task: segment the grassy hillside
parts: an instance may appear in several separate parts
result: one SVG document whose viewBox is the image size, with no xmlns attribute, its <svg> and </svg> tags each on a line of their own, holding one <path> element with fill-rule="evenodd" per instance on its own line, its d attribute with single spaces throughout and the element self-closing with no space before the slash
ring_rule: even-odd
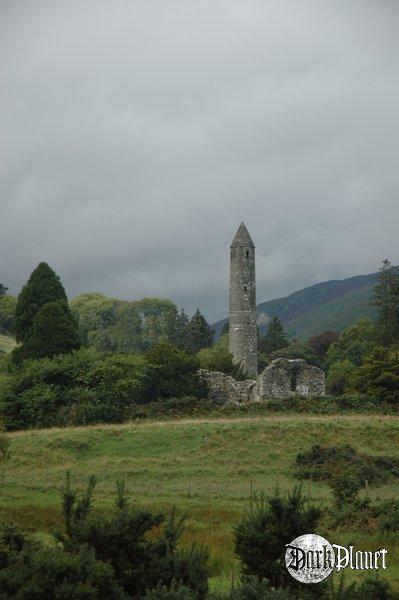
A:
<svg viewBox="0 0 399 600">
<path fill-rule="evenodd" d="M 11 458 L 5 468 L 4 480 L 0 488 L 0 505 L 1 519 L 13 519 L 24 528 L 36 532 L 50 540 L 45 532 L 59 520 L 59 490 L 67 469 L 71 469 L 75 483 L 81 488 L 92 473 L 98 477 L 95 507 L 104 511 L 112 505 L 115 476 L 126 476 L 132 501 L 151 506 L 174 506 L 188 514 L 188 528 L 184 538 L 185 543 L 194 539 L 209 546 L 212 557 L 215 584 L 225 584 L 237 568 L 233 552 L 231 527 L 248 505 L 251 487 L 272 491 L 278 485 L 282 490 L 292 488 L 291 464 L 296 454 L 316 443 L 325 444 L 350 443 L 358 449 L 372 454 L 399 455 L 399 417 L 353 416 L 279 416 L 221 419 L 210 419 L 141 423 L 21 432 L 11 434 Z M 361 549 L 388 547 L 389 570 L 385 575 L 399 588 L 399 536 L 392 535 L 388 538 L 359 532 L 329 531 L 324 523 L 319 530 L 336 543 L 352 542 Z M 330 493 L 327 485 L 310 483 L 304 486 L 311 498 L 318 502 L 328 502 Z M 399 482 L 370 491 L 371 495 L 386 498 L 399 496 Z"/>
<path fill-rule="evenodd" d="M 359 318 L 365 316 L 369 316 L 373 318 L 376 314 L 376 310 L 371 303 L 374 288 L 378 279 L 378 273 L 353 277 L 343 280 L 333 280 L 311 286 L 284 297 L 262 303 L 257 306 L 257 315 L 260 332 L 266 331 L 268 321 L 276 315 L 282 322 L 286 331 L 290 336 L 302 340 L 328 329 L 339 331 Z M 220 334 L 221 330 L 227 318 L 212 325 L 217 339 Z M 399 271 L 399 267 L 395 268 Z"/>
<path fill-rule="evenodd" d="M 1 352 L 2 351 L 7 352 L 11 352 L 13 348 L 14 348 L 16 344 L 15 339 L 13 336 L 9 335 L 0 334 L 0 354 Z"/>
</svg>

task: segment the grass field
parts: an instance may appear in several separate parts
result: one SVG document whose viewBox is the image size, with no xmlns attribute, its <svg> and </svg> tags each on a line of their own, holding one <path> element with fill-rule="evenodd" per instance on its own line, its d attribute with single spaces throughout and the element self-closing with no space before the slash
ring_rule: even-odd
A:
<svg viewBox="0 0 399 600">
<path fill-rule="evenodd" d="M 0 334 L 0 352 L 2 351 L 7 352 L 11 352 L 16 345 L 15 338 L 9 335 Z"/>
<path fill-rule="evenodd" d="M 188 515 L 187 528 L 183 542 L 195 540 L 209 547 L 214 573 L 213 584 L 225 585 L 238 568 L 233 552 L 231 527 L 248 505 L 251 488 L 271 492 L 278 486 L 283 490 L 291 489 L 295 482 L 291 475 L 291 464 L 297 453 L 316 443 L 325 444 L 348 443 L 370 454 L 399 455 L 399 416 L 284 416 L 276 415 L 266 417 L 205 419 L 138 423 L 20 432 L 11 434 L 11 457 L 5 467 L 4 479 L 0 488 L 0 510 L 2 519 L 12 519 L 24 528 L 46 538 L 48 530 L 60 519 L 59 491 L 67 469 L 71 470 L 75 485 L 82 489 L 90 474 L 95 474 L 98 480 L 95 507 L 103 511 L 112 506 L 116 475 L 126 476 L 131 501 L 153 507 L 176 507 Z M 325 535 L 332 542 L 342 544 L 353 543 L 359 550 L 388 547 L 388 567 L 385 576 L 399 589 L 399 535 L 385 536 L 363 532 L 330 531 L 322 524 L 318 532 Z M 325 484 L 306 483 L 304 489 L 316 503 L 327 504 L 330 499 L 329 489 Z M 399 483 L 370 490 L 371 497 L 389 498 L 398 496 Z"/>
</svg>

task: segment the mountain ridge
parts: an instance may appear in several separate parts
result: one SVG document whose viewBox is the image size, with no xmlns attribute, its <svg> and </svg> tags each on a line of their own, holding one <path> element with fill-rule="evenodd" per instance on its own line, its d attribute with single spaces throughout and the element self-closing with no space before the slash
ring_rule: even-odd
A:
<svg viewBox="0 0 399 600">
<path fill-rule="evenodd" d="M 271 318 L 276 316 L 280 319 L 289 337 L 302 340 L 328 329 L 335 330 L 339 332 L 354 321 L 363 316 L 375 318 L 376 314 L 376 309 L 371 303 L 374 288 L 378 281 L 379 272 L 369 274 L 357 275 L 343 279 L 335 279 L 315 284 L 294 292 L 286 296 L 259 303 L 257 307 L 257 321 L 260 332 L 264 334 Z M 219 338 L 224 324 L 228 322 L 227 317 L 215 323 L 211 326 L 215 333 L 215 339 Z M 399 274 L 399 267 L 394 267 L 395 272 Z"/>
</svg>

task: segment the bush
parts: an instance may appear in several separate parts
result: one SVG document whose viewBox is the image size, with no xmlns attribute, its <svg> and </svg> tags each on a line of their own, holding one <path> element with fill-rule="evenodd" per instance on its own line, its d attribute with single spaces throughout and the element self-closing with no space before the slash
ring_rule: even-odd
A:
<svg viewBox="0 0 399 600">
<path fill-rule="evenodd" d="M 378 400 L 390 403 L 399 403 L 399 350 L 394 348 L 376 348 L 371 356 L 367 358 L 361 366 L 353 373 L 351 389 L 355 392 L 372 396 Z"/>
<path fill-rule="evenodd" d="M 379 519 L 379 527 L 382 532 L 399 532 L 399 500 L 394 499 L 383 502 L 377 508 L 378 515 Z"/>
<path fill-rule="evenodd" d="M 342 395 L 349 387 L 351 378 L 356 368 L 352 362 L 348 360 L 341 360 L 343 361 L 338 361 L 332 364 L 326 378 L 326 388 L 328 393 L 338 396 Z"/>
<path fill-rule="evenodd" d="M 375 345 L 375 335 L 374 324 L 370 318 L 365 317 L 360 319 L 355 323 L 345 328 L 341 333 L 337 341 L 330 346 L 327 352 L 325 364 L 329 371 L 332 364 L 338 361 L 342 361 L 349 360 L 353 365 L 357 366 L 361 365 L 364 359 L 372 350 Z"/>
<path fill-rule="evenodd" d="M 1 410 L 6 429 L 21 429 L 31 427 L 47 427 L 72 424 L 81 425 L 102 421 L 117 422 L 124 419 L 129 406 L 154 400 L 157 396 L 155 369 L 141 357 L 130 355 L 109 356 L 102 358 L 89 350 L 81 350 L 73 353 L 37 360 L 28 360 L 14 369 L 2 386 L 2 399 Z"/>
<path fill-rule="evenodd" d="M 201 368 L 211 371 L 218 371 L 231 376 L 237 380 L 244 380 L 247 378 L 247 374 L 241 365 L 234 362 L 232 354 L 225 348 L 212 346 L 213 347 L 202 349 L 197 355 L 199 362 Z"/>
<path fill-rule="evenodd" d="M 309 364 L 319 367 L 321 366 L 321 361 L 318 355 L 314 351 L 308 344 L 296 341 L 292 341 L 288 346 L 280 349 L 269 354 L 269 359 L 270 361 L 274 360 L 278 358 L 295 359 L 303 359 Z"/>
<path fill-rule="evenodd" d="M 93 550 L 97 560 L 112 565 L 117 581 L 131 598 L 142 598 L 147 591 L 159 587 L 172 588 L 177 585 L 181 585 L 189 589 L 196 600 L 202 600 L 206 596 L 208 589 L 208 554 L 206 550 L 194 545 L 187 549 L 181 549 L 177 547 L 184 528 L 184 519 L 177 517 L 174 510 L 168 515 L 161 511 L 155 512 L 140 508 L 129 509 L 122 484 L 118 484 L 118 492 L 113 513 L 109 515 L 91 514 L 92 495 L 95 483 L 92 478 L 85 493 L 80 496 L 72 487 L 69 475 L 62 493 L 63 501 L 64 531 L 56 532 L 56 538 L 63 546 L 65 552 L 74 552 L 81 547 L 88 547 Z"/>
<path fill-rule="evenodd" d="M 55 599 L 60 600 L 94 600 L 100 598 L 106 598 L 110 600 L 129 600 L 114 577 L 114 571 L 111 565 L 96 560 L 92 551 L 82 548 L 75 553 L 65 553 L 59 548 L 46 548 L 39 545 L 32 546 L 25 544 L 20 551 L 9 550 L 3 558 L 6 564 L 0 570 L 0 595 L 3 600 L 13 600 L 17 598 L 35 600 Z"/>
<path fill-rule="evenodd" d="M 194 396 L 198 398 L 205 398 L 207 395 L 207 388 L 206 384 L 199 376 L 198 372 L 199 364 L 198 359 L 188 354 L 184 351 L 166 342 L 161 342 L 156 345 L 144 355 L 147 362 L 155 367 L 158 378 L 159 398 L 178 398 L 184 396 Z"/>
<path fill-rule="evenodd" d="M 267 579 L 274 587 L 284 584 L 293 585 L 293 580 L 286 569 L 283 558 L 284 546 L 300 535 L 315 530 L 320 516 L 320 510 L 312 506 L 306 507 L 307 502 L 300 488 L 296 488 L 284 498 L 276 492 L 273 496 L 266 498 L 262 496 L 254 501 L 239 523 L 234 528 L 234 537 L 235 551 L 241 561 L 243 574 L 247 576 L 255 576 L 261 579 Z"/>
<path fill-rule="evenodd" d="M 399 476 L 399 459 L 395 457 L 374 456 L 358 453 L 351 445 L 322 446 L 314 444 L 310 449 L 297 455 L 294 464 L 294 476 L 300 479 L 310 479 L 314 481 L 325 481 L 330 482 L 338 476 L 350 472 L 356 475 L 362 488 L 365 484 L 380 485 Z"/>
</svg>

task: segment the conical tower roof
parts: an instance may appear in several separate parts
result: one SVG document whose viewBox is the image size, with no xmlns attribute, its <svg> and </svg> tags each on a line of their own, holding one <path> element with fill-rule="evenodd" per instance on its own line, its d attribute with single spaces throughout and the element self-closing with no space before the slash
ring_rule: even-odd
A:
<svg viewBox="0 0 399 600">
<path fill-rule="evenodd" d="M 240 246 L 245 246 L 254 247 L 254 244 L 246 227 L 244 223 L 242 221 L 241 223 L 231 245 L 231 247 Z"/>
</svg>

